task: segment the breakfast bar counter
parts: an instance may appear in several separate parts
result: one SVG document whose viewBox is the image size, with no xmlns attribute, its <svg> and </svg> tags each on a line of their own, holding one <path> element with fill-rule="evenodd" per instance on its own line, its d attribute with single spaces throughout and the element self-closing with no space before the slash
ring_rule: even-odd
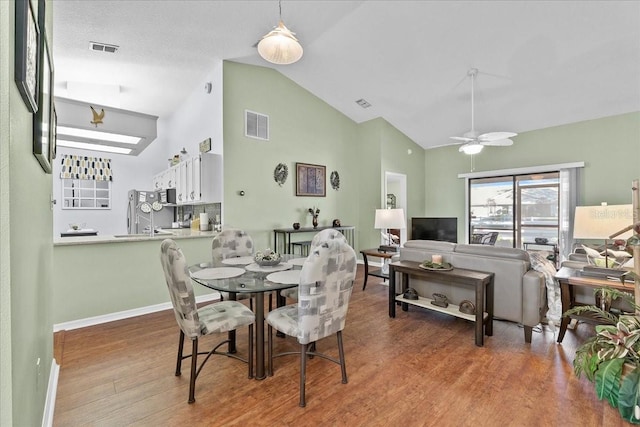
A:
<svg viewBox="0 0 640 427">
<path fill-rule="evenodd" d="M 77 245 L 82 245 L 102 243 L 113 243 L 134 242 L 154 240 L 162 240 L 166 238 L 170 238 L 175 240 L 199 238 L 207 238 L 211 239 L 219 233 L 215 231 L 207 231 L 193 230 L 189 228 L 183 228 L 181 229 L 162 229 L 153 236 L 146 234 L 97 235 L 85 236 L 58 237 L 54 238 L 54 246 Z"/>
</svg>

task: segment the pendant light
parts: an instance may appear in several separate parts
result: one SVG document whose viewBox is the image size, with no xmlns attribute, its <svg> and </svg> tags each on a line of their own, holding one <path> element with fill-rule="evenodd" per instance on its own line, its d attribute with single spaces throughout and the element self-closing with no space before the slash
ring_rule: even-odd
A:
<svg viewBox="0 0 640 427">
<path fill-rule="evenodd" d="M 258 52 L 262 58 L 271 63 L 282 65 L 288 65 L 296 62 L 303 56 L 303 48 L 295 37 L 295 33 L 291 32 L 284 24 L 282 20 L 281 7 L 281 3 L 279 0 L 279 24 L 261 39 L 257 46 Z"/>
</svg>

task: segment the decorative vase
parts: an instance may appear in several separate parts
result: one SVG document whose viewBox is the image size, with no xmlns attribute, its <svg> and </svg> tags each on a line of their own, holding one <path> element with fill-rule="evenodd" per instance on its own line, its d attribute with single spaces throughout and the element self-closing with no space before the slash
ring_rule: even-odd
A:
<svg viewBox="0 0 640 427">
<path fill-rule="evenodd" d="M 297 230 L 300 229 L 300 223 L 296 222 L 297 223 L 293 223 L 293 229 Z"/>
<path fill-rule="evenodd" d="M 312 222 L 314 230 L 316 227 L 317 229 L 318 223 L 318 218 L 315 216 L 314 215 Z"/>
</svg>

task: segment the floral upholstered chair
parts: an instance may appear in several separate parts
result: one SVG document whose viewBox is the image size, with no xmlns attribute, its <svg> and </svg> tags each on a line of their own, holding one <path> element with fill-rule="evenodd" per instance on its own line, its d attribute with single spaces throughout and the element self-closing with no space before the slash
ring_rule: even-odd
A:
<svg viewBox="0 0 640 427">
<path fill-rule="evenodd" d="M 248 377 L 253 378 L 253 324 L 255 320 L 254 313 L 241 303 L 234 301 L 225 301 L 213 303 L 197 309 L 190 277 L 188 273 L 188 266 L 184 256 L 174 241 L 166 238 L 161 245 L 161 262 L 175 315 L 180 331 L 175 376 L 181 375 L 181 363 L 183 359 L 191 357 L 191 371 L 188 402 L 192 404 L 195 400 L 195 381 L 202 368 L 212 354 L 224 355 L 238 359 L 248 363 Z M 197 359 L 198 354 L 198 341 L 199 337 L 216 333 L 222 333 L 234 330 L 242 326 L 248 326 L 248 356 L 246 360 L 232 354 L 216 351 L 219 347 L 229 341 L 225 340 L 217 344 L 207 355 L 198 368 Z M 192 340 L 192 351 L 190 355 L 183 356 L 183 351 L 185 336 Z"/>
<path fill-rule="evenodd" d="M 341 365 L 342 383 L 347 383 L 347 377 L 342 339 L 342 331 L 345 325 L 349 301 L 356 274 L 356 253 L 344 239 L 328 237 L 326 241 L 318 239 L 318 245 L 312 249 L 302 268 L 298 291 L 298 303 L 273 310 L 265 317 L 268 324 L 268 373 L 273 376 L 273 329 L 297 338 L 300 348 L 300 406 L 305 407 L 305 382 L 307 355 L 315 355 Z M 339 360 L 317 352 L 309 345 L 336 333 L 339 353 Z"/>
<path fill-rule="evenodd" d="M 314 236 L 310 245 L 309 253 L 312 253 L 314 248 L 319 245 L 320 242 L 328 240 L 332 240 L 336 239 L 348 244 L 346 237 L 340 232 L 334 229 L 326 229 L 319 232 Z M 287 298 L 294 300 L 297 300 L 298 294 L 298 287 L 283 289 L 280 293 L 281 296 Z"/>
</svg>

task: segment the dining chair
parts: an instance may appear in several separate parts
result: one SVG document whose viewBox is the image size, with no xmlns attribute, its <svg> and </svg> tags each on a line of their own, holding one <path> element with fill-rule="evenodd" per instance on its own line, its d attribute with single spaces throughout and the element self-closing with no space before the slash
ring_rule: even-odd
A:
<svg viewBox="0 0 640 427">
<path fill-rule="evenodd" d="M 254 254 L 254 246 L 253 239 L 245 231 L 238 229 L 228 229 L 221 232 L 213 238 L 212 245 L 212 259 L 215 264 L 229 258 L 251 256 Z M 250 293 L 238 293 L 235 298 L 239 300 L 253 298 L 254 294 Z M 227 292 L 220 292 L 222 300 L 228 300 L 231 295 Z M 252 299 L 250 302 L 252 309 Z"/>
<path fill-rule="evenodd" d="M 330 238 L 321 242 L 313 249 L 302 267 L 298 289 L 298 303 L 272 310 L 266 317 L 268 328 L 268 375 L 273 376 L 273 358 L 291 354 L 300 354 L 299 406 L 304 407 L 306 403 L 305 396 L 305 385 L 307 356 L 317 356 L 341 365 L 342 384 L 348 383 L 342 338 L 342 331 L 345 326 L 349 301 L 356 275 L 356 254 L 347 242 L 338 238 Z M 276 355 L 273 354 L 273 329 L 296 338 L 300 346 L 300 352 L 287 352 Z M 313 344 L 320 340 L 334 334 L 337 338 L 339 359 L 317 352 Z"/>
<path fill-rule="evenodd" d="M 327 240 L 334 240 L 336 239 L 348 244 L 348 240 L 346 238 L 342 233 L 337 230 L 333 229 L 326 229 L 317 233 L 314 236 L 310 244 L 309 253 L 312 253 L 314 248 L 319 245 L 320 242 Z M 294 300 L 297 300 L 298 296 L 298 287 L 283 289 L 280 293 L 282 297 Z"/>
<path fill-rule="evenodd" d="M 188 403 L 195 403 L 195 385 L 196 379 L 205 364 L 213 354 L 223 355 L 240 360 L 248 364 L 248 377 L 253 378 L 253 326 L 255 319 L 254 313 L 244 305 L 235 301 L 225 301 L 217 302 L 198 308 L 196 303 L 186 260 L 182 252 L 173 240 L 167 239 L 161 243 L 161 262 L 175 315 L 180 331 L 175 375 L 180 377 L 182 360 L 191 357 L 191 367 Z M 242 326 L 248 326 L 248 358 L 244 359 L 234 354 L 216 351 L 219 347 L 229 342 L 228 338 L 217 344 L 208 352 L 198 352 L 198 339 L 202 336 L 233 331 Z M 192 340 L 192 349 L 191 354 L 183 355 L 185 336 Z M 202 354 L 206 356 L 198 367 L 197 363 L 197 357 Z"/>
</svg>

